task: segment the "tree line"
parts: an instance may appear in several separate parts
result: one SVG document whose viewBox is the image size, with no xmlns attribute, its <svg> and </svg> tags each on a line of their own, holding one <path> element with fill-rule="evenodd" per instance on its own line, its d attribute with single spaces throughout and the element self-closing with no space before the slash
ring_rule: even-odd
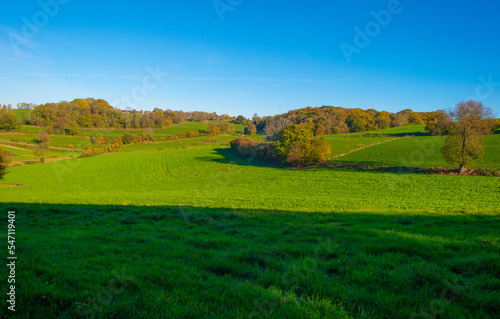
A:
<svg viewBox="0 0 500 319">
<path fill-rule="evenodd" d="M 64 101 L 57 103 L 48 103 L 24 108 L 25 103 L 19 104 L 22 109 L 31 110 L 19 120 L 13 112 L 4 112 L 9 115 L 10 122 L 32 125 L 49 128 L 55 132 L 70 135 L 77 135 L 80 128 L 88 128 L 105 129 L 109 128 L 118 129 L 137 129 L 162 128 L 170 125 L 187 121 L 197 122 L 216 121 L 224 120 L 229 121 L 233 121 L 237 118 L 226 115 L 218 115 L 215 113 L 202 112 L 198 111 L 190 112 L 167 110 L 156 108 L 152 111 L 121 110 L 113 107 L 106 101 L 102 99 L 86 98 L 88 99 L 76 99 L 70 102 Z"/>
<path fill-rule="evenodd" d="M 9 112 L 10 106 L 4 106 L 0 121 L 0 130 L 13 130 L 17 128 L 19 123 L 23 124 L 34 125 L 51 129 L 56 133 L 71 135 L 77 135 L 79 128 L 116 129 L 136 129 L 161 128 L 186 121 L 199 122 L 215 121 L 246 125 L 246 134 L 252 135 L 258 132 L 273 136 L 292 124 L 307 124 L 313 126 L 313 132 L 315 136 L 352 132 L 358 132 L 425 123 L 429 113 L 425 112 L 414 112 L 408 109 L 395 113 L 371 109 L 365 110 L 357 108 L 352 109 L 332 106 L 308 107 L 273 116 L 260 117 L 255 113 L 251 120 L 241 115 L 235 117 L 200 111 L 189 112 L 166 110 L 156 108 L 151 111 L 137 111 L 129 108 L 122 110 L 112 107 L 107 101 L 100 99 L 86 98 L 88 99 L 76 99 L 70 102 L 49 103 L 38 105 L 23 103 L 18 104 L 17 108 L 30 111 L 19 120 L 14 113 Z M 219 129 L 222 134 L 228 129 L 222 124 L 217 127 L 209 127 L 210 135 L 218 135 Z"/>
<path fill-rule="evenodd" d="M 358 108 L 353 109 L 330 106 L 323 106 L 321 107 L 308 107 L 290 111 L 287 113 L 274 116 L 261 118 L 256 115 L 253 118 L 253 123 L 258 131 L 263 131 L 266 135 L 275 136 L 285 128 L 293 124 L 303 124 L 312 125 L 314 136 L 319 136 L 343 133 L 356 132 L 362 132 L 409 125 L 424 124 L 429 112 L 413 112 L 410 108 L 396 113 L 392 113 L 385 111 L 379 111 L 372 109 L 365 110 Z"/>
<path fill-rule="evenodd" d="M 459 174 L 463 174 L 474 162 L 481 160 L 484 152 L 483 145 L 485 135 L 490 134 L 496 129 L 500 127 L 500 121 L 494 118 L 492 110 L 479 102 L 471 100 L 459 103 L 453 109 L 441 110 L 425 113 L 415 113 L 410 110 L 406 110 L 393 114 L 386 112 L 377 112 L 373 110 L 346 109 L 330 107 L 312 108 L 291 111 L 287 114 L 275 116 L 269 119 L 264 129 L 268 135 L 273 137 L 273 142 L 266 143 L 246 138 L 237 138 L 230 143 L 232 150 L 250 161 L 257 158 L 273 162 L 280 162 L 288 165 L 303 166 L 324 162 L 331 151 L 329 146 L 323 136 L 325 132 L 332 133 L 329 129 L 343 127 L 344 132 L 371 130 L 395 126 L 427 123 L 425 128 L 431 135 L 445 135 L 444 142 L 441 152 L 445 160 L 451 164 L 458 164 Z M 332 118 L 327 115 L 339 115 L 337 124 L 331 127 Z M 330 124 L 324 126 L 325 121 Z"/>
</svg>

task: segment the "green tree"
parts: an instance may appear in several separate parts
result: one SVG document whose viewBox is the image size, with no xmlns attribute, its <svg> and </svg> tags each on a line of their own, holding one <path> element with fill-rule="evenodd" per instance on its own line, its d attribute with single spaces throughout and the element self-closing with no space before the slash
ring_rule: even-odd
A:
<svg viewBox="0 0 500 319">
<path fill-rule="evenodd" d="M 493 115 L 492 110 L 484 106 L 482 103 L 471 100 L 460 103 L 453 109 L 448 111 L 448 116 L 450 121 L 446 129 L 450 134 L 445 138 L 445 144 L 441 150 L 446 161 L 452 164 L 459 164 L 459 173 L 463 174 L 466 167 L 481 159 L 484 151 L 482 145 L 484 139 L 484 135 L 490 133 L 493 129 L 492 123 Z"/>
<path fill-rule="evenodd" d="M 246 120 L 244 116 L 243 115 L 239 115 L 239 117 L 238 115 L 235 121 L 236 124 L 241 124 L 241 125 L 245 124 Z"/>
<path fill-rule="evenodd" d="M 13 113 L 8 111 L 0 115 L 0 130 L 4 130 L 11 131 L 16 129 L 19 127 L 18 123 L 18 119 L 16 115 Z"/>
</svg>

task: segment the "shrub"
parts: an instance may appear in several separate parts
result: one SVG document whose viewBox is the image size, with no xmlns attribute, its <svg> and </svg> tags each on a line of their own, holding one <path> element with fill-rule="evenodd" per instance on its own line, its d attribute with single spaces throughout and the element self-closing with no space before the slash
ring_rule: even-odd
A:
<svg viewBox="0 0 500 319">
<path fill-rule="evenodd" d="M 134 136 L 130 134 L 127 134 L 123 136 L 122 139 L 123 144 L 131 144 L 133 142 L 134 138 Z"/>
<path fill-rule="evenodd" d="M 8 161 L 7 154 L 1 147 L 0 150 L 0 180 L 2 180 L 4 176 L 7 172 L 7 167 Z"/>
<path fill-rule="evenodd" d="M 486 168 L 479 168 L 474 171 L 475 175 L 484 176 L 500 176 L 500 172 L 494 169 Z"/>
<path fill-rule="evenodd" d="M 273 162 L 277 162 L 277 155 L 275 145 L 270 143 L 265 143 L 251 139 L 240 137 L 230 142 L 231 149 L 237 153 L 241 156 L 245 157 L 246 161 L 251 161 L 256 158 Z"/>
</svg>

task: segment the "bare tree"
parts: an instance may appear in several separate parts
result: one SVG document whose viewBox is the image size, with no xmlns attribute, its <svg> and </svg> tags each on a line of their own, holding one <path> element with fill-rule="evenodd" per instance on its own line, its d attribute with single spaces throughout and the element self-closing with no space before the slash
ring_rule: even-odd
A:
<svg viewBox="0 0 500 319">
<path fill-rule="evenodd" d="M 449 134 L 445 139 L 445 144 L 441 150 L 446 161 L 452 164 L 459 164 L 459 173 L 463 174 L 466 166 L 471 165 L 473 162 L 481 159 L 484 151 L 482 146 L 484 139 L 484 135 L 492 132 L 493 128 L 493 113 L 491 109 L 476 101 L 470 100 L 468 101 L 459 103 L 454 109 L 448 110 L 447 114 L 450 120 L 447 129 Z"/>
<path fill-rule="evenodd" d="M 281 116 L 277 116 L 277 117 L 272 118 L 267 124 L 264 129 L 264 132 L 268 135 L 273 137 L 276 138 L 278 134 L 289 126 L 293 124 L 293 121 L 285 117 Z"/>
</svg>

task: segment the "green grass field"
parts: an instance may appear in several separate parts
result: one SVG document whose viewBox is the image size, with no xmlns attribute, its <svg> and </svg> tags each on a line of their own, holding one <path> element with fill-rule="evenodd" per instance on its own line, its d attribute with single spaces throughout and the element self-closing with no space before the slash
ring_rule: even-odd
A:
<svg viewBox="0 0 500 319">
<path fill-rule="evenodd" d="M 440 151 L 444 143 L 444 136 L 412 136 L 373 146 L 351 153 L 336 159 L 336 161 L 352 163 L 385 165 L 392 166 L 433 167 L 455 167 L 445 161 Z M 483 168 L 487 168 L 500 169 L 500 134 L 486 136 L 484 146 L 485 152 L 482 161 L 476 163 L 474 167 Z"/>
<path fill-rule="evenodd" d="M 353 136 L 376 135 L 400 136 L 411 135 L 425 135 L 429 134 L 425 130 L 425 124 L 420 125 L 412 125 L 399 127 L 395 127 L 384 129 L 373 131 L 360 132 L 350 133 L 338 134 L 338 136 Z"/>
<path fill-rule="evenodd" d="M 220 136 L 215 139 L 206 137 L 123 146 L 121 153 L 103 154 L 94 157 L 12 168 L 0 185 L 0 208 L 6 226 L 8 210 L 16 210 L 17 312 L 27 318 L 205 318 L 497 318 L 500 311 L 500 179 L 494 177 L 403 174 L 318 168 L 300 170 L 266 166 L 260 162 L 235 156 L 227 144 L 232 136 Z M 368 147 L 335 160 L 375 161 L 369 154 L 379 154 L 377 162 L 398 165 L 399 157 L 422 149 L 420 142 L 438 138 L 422 134 Z M 363 137 L 344 134 L 326 137 L 335 152 L 345 152 L 378 142 L 398 138 L 412 129 L 397 128 L 381 137 Z M 498 151 L 497 135 L 488 136 L 485 148 L 494 155 Z M 436 154 L 427 151 L 426 163 L 440 163 Z M 7 278 L 8 269 L 3 266 L 0 277 Z M 485 163 L 495 163 L 485 155 Z M 8 292 L 5 284 L 1 292 Z"/>
<path fill-rule="evenodd" d="M 178 124 L 174 124 L 161 129 L 153 129 L 153 135 L 170 135 L 172 134 L 177 135 L 180 133 L 185 133 L 191 131 L 201 131 L 206 133 L 207 125 L 202 123 L 192 122 L 185 122 Z M 140 134 L 145 134 L 146 130 L 142 129 L 80 129 L 80 133 L 89 135 L 93 134 L 97 136 L 107 136 L 111 138 L 129 134 L 135 135 Z"/>
</svg>

